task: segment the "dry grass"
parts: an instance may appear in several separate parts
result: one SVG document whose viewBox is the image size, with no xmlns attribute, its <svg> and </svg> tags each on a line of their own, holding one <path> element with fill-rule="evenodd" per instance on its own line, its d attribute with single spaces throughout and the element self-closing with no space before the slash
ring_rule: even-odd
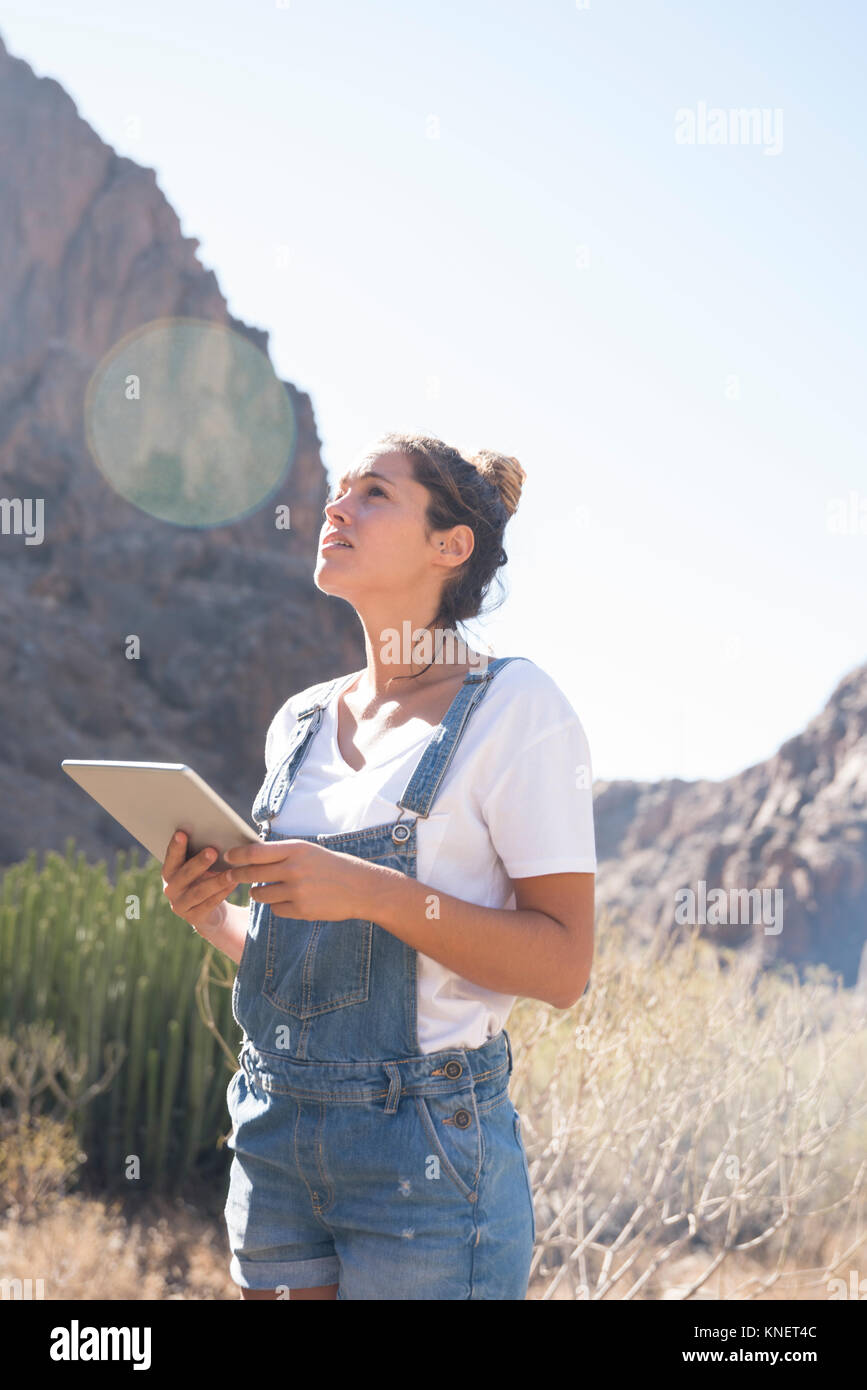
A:
<svg viewBox="0 0 867 1390">
<path fill-rule="evenodd" d="M 864 995 L 843 989 L 824 971 L 800 984 L 793 973 L 763 972 L 754 956 L 721 954 L 697 937 L 682 945 L 659 939 L 649 951 L 630 951 L 621 929 L 602 923 L 591 984 L 578 1006 L 560 1013 L 529 999 L 517 1005 L 509 1026 L 515 1057 L 512 1096 L 521 1113 L 534 1191 L 538 1231 L 528 1298 L 532 1300 L 825 1299 L 834 1296 L 831 1279 L 857 1277 L 867 1235 L 864 1207 L 867 1142 L 867 1018 Z M 220 1203 L 212 1191 L 199 1202 L 140 1197 L 110 1203 L 67 1191 L 80 1160 L 68 1132 L 58 1130 L 55 1143 L 48 1132 L 8 1134 L 0 1146 L 6 1217 L 0 1228 L 0 1277 L 42 1280 L 45 1299 L 234 1299 L 239 1292 L 228 1276 L 228 1250 Z"/>
<path fill-rule="evenodd" d="M 216 1218 L 179 1200 L 152 1198 L 134 1215 L 124 1214 L 120 1201 L 107 1202 L 74 1194 L 60 1198 L 42 1211 L 37 1220 L 12 1219 L 0 1227 L 0 1269 L 5 1277 L 43 1281 L 41 1292 L 45 1300 L 121 1300 L 238 1299 L 239 1291 L 228 1275 L 228 1252 L 224 1229 Z"/>
<path fill-rule="evenodd" d="M 238 1299 L 239 1291 L 228 1275 L 228 1257 L 221 1220 L 184 1202 L 155 1199 L 133 1217 L 124 1216 L 119 1205 L 75 1195 L 61 1198 L 34 1223 L 7 1222 L 0 1229 L 0 1267 L 5 1277 L 43 1281 L 42 1296 L 47 1300 L 69 1299 L 73 1301 Z M 751 1279 L 759 1281 L 768 1274 L 758 1259 L 735 1255 L 694 1297 L 703 1300 L 745 1296 L 736 1291 Z M 791 1271 L 758 1300 L 827 1298 L 826 1284 L 813 1282 L 824 1270 Z M 705 1267 L 702 1255 L 688 1255 L 669 1266 L 662 1297 L 680 1298 Z M 551 1280 L 537 1277 L 531 1283 L 528 1300 L 575 1299 L 562 1283 L 551 1293 L 546 1293 Z M 833 1239 L 826 1254 L 829 1262 L 834 1259 Z"/>
<path fill-rule="evenodd" d="M 538 1232 L 530 1284 L 538 1298 L 603 1299 L 722 1297 L 829 1297 L 830 1280 L 857 1268 L 867 1235 L 863 1209 L 867 1171 L 867 1013 L 863 994 L 846 990 L 822 968 L 800 983 L 793 970 L 763 971 L 756 954 L 720 953 L 697 933 L 681 944 L 659 935 L 649 951 L 630 951 L 625 929 L 604 924 L 590 987 L 574 1010 L 558 1015 L 532 1001 L 520 1001 L 512 1020 L 518 1041 L 511 1096 L 520 1110 L 533 1183 Z"/>
</svg>

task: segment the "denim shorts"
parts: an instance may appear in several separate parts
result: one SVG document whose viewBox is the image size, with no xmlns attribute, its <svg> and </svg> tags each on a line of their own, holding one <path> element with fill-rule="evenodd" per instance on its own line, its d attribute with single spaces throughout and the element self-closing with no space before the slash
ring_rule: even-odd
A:
<svg viewBox="0 0 867 1390">
<path fill-rule="evenodd" d="M 243 1288 L 275 1290 L 288 1297 L 288 1290 L 338 1284 L 337 1299 L 396 1300 L 525 1299 L 535 1235 L 532 1193 L 518 1114 L 508 1094 L 512 1060 L 508 1034 L 503 1030 L 479 1049 L 457 1049 L 383 1062 L 305 1062 L 258 1050 L 246 1039 L 226 1095 L 234 1131 L 228 1143 L 233 1155 L 225 1214 L 231 1252 L 230 1277 Z"/>
</svg>

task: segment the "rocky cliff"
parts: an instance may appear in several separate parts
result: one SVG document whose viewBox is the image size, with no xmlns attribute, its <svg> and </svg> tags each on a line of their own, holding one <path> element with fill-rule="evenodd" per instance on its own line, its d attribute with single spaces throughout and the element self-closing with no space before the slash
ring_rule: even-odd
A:
<svg viewBox="0 0 867 1390">
<path fill-rule="evenodd" d="M 186 316 L 228 326 L 267 352 L 268 335 L 232 318 L 214 275 L 196 259 L 197 240 L 185 237 L 151 170 L 118 155 L 83 121 L 63 88 L 11 55 L 0 45 L 0 498 L 44 500 L 44 540 L 32 545 L 6 525 L 0 539 L 0 864 L 14 861 L 31 849 L 62 848 L 69 833 L 91 857 L 132 842 L 59 768 L 63 757 L 188 761 L 244 815 L 264 772 L 264 737 L 268 722 L 288 693 L 364 663 L 360 625 L 348 605 L 321 595 L 311 583 L 318 531 L 327 486 L 310 399 L 286 383 L 297 425 L 292 465 L 284 489 L 246 519 L 206 530 L 160 522 L 123 499 L 107 484 L 86 443 L 83 404 L 88 380 L 105 353 L 129 331 L 153 320 Z M 289 505 L 290 530 L 275 528 L 275 504 Z M 126 659 L 128 635 L 140 638 L 140 659 Z"/>
<path fill-rule="evenodd" d="M 157 521 L 112 491 L 87 449 L 83 408 L 87 383 L 102 357 L 131 330 L 158 319 L 189 317 L 227 326 L 267 351 L 268 335 L 232 319 L 213 273 L 203 268 L 150 170 L 117 155 L 91 130 L 61 87 L 11 56 L 0 45 L 0 498 L 44 499 L 44 540 L 29 546 L 20 534 L 0 533 L 0 866 L 36 849 L 61 848 L 69 833 L 92 858 L 130 844 L 130 838 L 59 770 L 63 757 L 188 761 L 244 815 L 261 780 L 266 724 L 289 692 L 364 663 L 360 628 L 349 606 L 319 594 L 310 579 L 326 483 L 310 399 L 285 383 L 298 428 L 286 489 L 243 521 L 204 530 Z M 594 796 L 599 862 L 597 901 L 627 918 L 639 938 L 658 924 L 675 930 L 677 893 L 694 887 L 783 890 L 783 930 L 771 935 L 752 924 L 707 928 L 728 945 L 756 941 L 766 956 L 827 963 L 854 982 L 867 930 L 867 666 L 842 681 L 820 715 L 771 759 L 723 782 L 595 783 Z M 290 506 L 291 530 L 274 528 L 274 502 Z M 140 659 L 126 659 L 129 634 L 141 642 Z"/>
<path fill-rule="evenodd" d="M 704 882 L 707 894 L 720 888 L 733 903 L 732 890 L 762 889 L 782 893 L 781 931 L 765 916 L 740 914 L 740 922 L 708 922 L 703 934 L 727 945 L 755 945 L 765 960 L 780 958 L 799 963 L 825 962 L 849 984 L 856 982 L 867 935 L 867 664 L 852 672 L 836 686 L 826 705 L 802 733 L 784 743 L 773 757 L 721 782 L 672 780 L 654 784 L 623 781 L 594 783 L 594 808 L 598 862 L 597 901 L 632 923 L 638 935 L 654 926 L 676 928 L 676 894 Z"/>
</svg>

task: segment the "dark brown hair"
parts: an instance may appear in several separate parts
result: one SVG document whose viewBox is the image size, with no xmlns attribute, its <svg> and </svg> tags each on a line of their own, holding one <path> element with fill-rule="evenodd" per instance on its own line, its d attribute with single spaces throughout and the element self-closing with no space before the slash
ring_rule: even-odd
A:
<svg viewBox="0 0 867 1390">
<path fill-rule="evenodd" d="M 438 438 L 417 434 L 388 433 L 374 442 L 369 451 L 402 453 L 409 460 L 414 479 L 428 490 L 430 497 L 425 516 L 427 534 L 465 523 L 473 530 L 474 548 L 469 558 L 445 581 L 438 610 L 429 625 L 442 621 L 448 628 L 479 615 L 493 579 L 508 559 L 502 544 L 505 526 L 517 507 L 526 473 L 516 458 L 485 449 L 468 458 Z M 502 602 L 502 597 L 483 611 L 490 611 Z"/>
</svg>

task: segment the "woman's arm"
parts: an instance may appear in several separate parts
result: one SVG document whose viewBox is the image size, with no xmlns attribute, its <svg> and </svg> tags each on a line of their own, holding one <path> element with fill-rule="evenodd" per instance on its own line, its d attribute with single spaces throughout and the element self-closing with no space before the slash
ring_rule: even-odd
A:
<svg viewBox="0 0 867 1390">
<path fill-rule="evenodd" d="M 236 904 L 230 904 L 225 902 L 220 904 L 214 913 L 215 922 L 206 926 L 201 925 L 195 929 L 200 936 L 236 963 L 240 963 L 247 934 L 249 918 L 249 909 Z"/>
<path fill-rule="evenodd" d="M 559 1009 L 569 1008 L 581 997 L 589 979 L 593 953 L 595 875 L 591 873 L 558 873 L 514 880 L 516 909 L 484 908 L 431 888 L 395 870 L 359 860 L 359 916 L 374 921 L 406 943 L 471 982 L 500 993 L 541 999 Z"/>
<path fill-rule="evenodd" d="M 591 873 L 558 873 L 514 880 L 516 909 L 497 909 L 479 906 L 435 890 L 402 872 L 308 842 L 290 839 L 240 846 L 224 853 L 234 883 L 251 883 L 250 899 L 270 904 L 275 916 L 305 920 L 370 920 L 467 980 L 497 992 L 538 998 L 558 1008 L 570 1008 L 586 987 L 592 959 L 595 875 Z"/>
</svg>

